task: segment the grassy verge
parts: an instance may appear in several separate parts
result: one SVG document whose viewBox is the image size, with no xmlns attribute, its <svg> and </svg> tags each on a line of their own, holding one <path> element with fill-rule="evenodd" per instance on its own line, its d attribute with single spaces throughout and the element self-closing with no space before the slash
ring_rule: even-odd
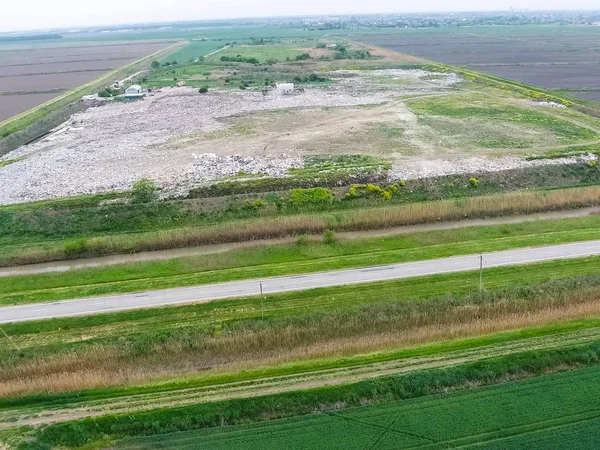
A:
<svg viewBox="0 0 600 450">
<path fill-rule="evenodd" d="M 64 392 L 96 387 L 151 383 L 155 381 L 204 371 L 202 378 L 210 378 L 222 371 L 241 370 L 324 358 L 329 361 L 315 363 L 315 369 L 323 368 L 323 364 L 343 364 L 343 357 L 434 342 L 464 338 L 532 327 L 550 327 L 556 322 L 580 320 L 600 314 L 600 279 L 597 275 L 600 258 L 555 262 L 526 267 L 491 269 L 484 272 L 484 284 L 490 290 L 482 295 L 475 291 L 479 281 L 478 274 L 456 274 L 267 296 L 262 303 L 260 298 L 247 298 L 200 304 L 26 323 L 9 324 L 2 327 L 19 349 L 6 345 L 0 351 L 3 366 L 0 372 L 0 388 L 3 396 L 13 396 L 19 392 Z M 559 332 L 573 328 L 594 326 L 594 321 L 560 326 L 553 330 Z M 308 371 L 311 363 L 299 366 Z"/>
<path fill-rule="evenodd" d="M 431 370 L 404 376 L 380 378 L 352 384 L 245 399 L 232 400 L 181 408 L 161 409 L 143 413 L 118 415 L 51 425 L 39 431 L 35 440 L 23 443 L 20 448 L 24 449 L 51 446 L 78 447 L 102 439 L 116 440 L 128 436 L 152 435 L 257 421 L 341 409 L 368 404 L 388 402 L 396 400 L 422 397 L 430 394 L 480 385 L 497 383 L 510 378 L 523 378 L 546 373 L 555 370 L 597 365 L 600 355 L 600 343 L 595 343 L 566 349 L 528 352 L 482 361 L 441 370 Z M 597 369 L 589 369 L 588 376 L 596 376 Z M 581 409 L 582 402 L 575 402 Z"/>
<path fill-rule="evenodd" d="M 218 220 L 218 214 L 211 224 L 201 228 L 179 228 L 143 233 L 116 234 L 66 241 L 48 241 L 42 245 L 6 246 L 0 257 L 0 264 L 9 265 L 67 259 L 116 253 L 126 253 L 220 243 L 274 238 L 307 233 L 321 233 L 327 229 L 342 231 L 368 230 L 398 226 L 485 217 L 522 214 L 599 205 L 600 201 L 600 186 L 536 192 L 525 192 L 429 202 L 335 211 L 285 215 L 281 216 L 258 213 L 258 217 L 242 220 Z M 152 220 L 142 213 L 162 215 L 160 211 L 175 206 L 159 204 L 139 210 L 122 205 L 116 209 L 106 209 L 102 219 L 111 224 L 119 216 L 125 224 L 128 214 L 134 214 L 130 221 L 139 226 Z M 79 213 L 49 218 L 45 217 L 35 226 L 39 227 L 50 219 L 52 228 L 57 229 L 62 222 L 66 228 L 72 227 L 71 222 L 81 220 L 88 222 L 90 211 L 83 211 L 80 218 Z M 176 217 L 172 210 L 164 222 L 157 220 L 154 227 L 161 223 L 166 228 L 174 225 L 171 217 Z M 0 215 L 0 223 L 6 222 L 9 229 L 16 227 L 9 213 L 5 218 Z M 100 220 L 100 209 L 92 213 L 94 221 Z M 16 238 L 17 234 L 11 234 L 9 241 Z"/>
<path fill-rule="evenodd" d="M 40 408 L 73 408 L 88 404 L 99 405 L 101 401 L 111 401 L 132 396 L 152 396 L 170 392 L 174 393 L 201 388 L 217 388 L 224 385 L 233 384 L 241 386 L 270 379 L 282 379 L 297 375 L 307 379 L 314 373 L 318 378 L 321 372 L 361 367 L 389 362 L 420 358 L 451 356 L 456 353 L 481 349 L 489 353 L 482 358 L 490 357 L 489 350 L 497 348 L 501 351 L 506 344 L 518 342 L 522 351 L 529 344 L 533 347 L 539 346 L 542 339 L 556 337 L 553 348 L 570 346 L 573 342 L 563 343 L 562 337 L 600 328 L 600 318 L 586 319 L 556 323 L 548 326 L 509 331 L 469 338 L 390 350 L 383 350 L 369 353 L 333 358 L 325 358 L 259 367 L 240 371 L 223 371 L 132 386 L 112 387 L 57 393 L 29 394 L 0 399 L 0 406 L 6 411 L 28 407 L 32 413 Z"/>
<path fill-rule="evenodd" d="M 597 230 L 600 225 L 600 215 L 578 218 L 533 222 L 518 224 L 423 232 L 383 238 L 341 241 L 333 245 L 321 243 L 296 244 L 258 247 L 231 251 L 223 253 L 152 262 L 135 263 L 79 270 L 70 272 L 8 277 L 3 279 L 0 288 L 0 305 L 49 301 L 105 294 L 121 293 L 245 279 L 406 262 L 465 254 L 475 254 L 531 246 L 548 245 L 597 239 Z"/>
</svg>

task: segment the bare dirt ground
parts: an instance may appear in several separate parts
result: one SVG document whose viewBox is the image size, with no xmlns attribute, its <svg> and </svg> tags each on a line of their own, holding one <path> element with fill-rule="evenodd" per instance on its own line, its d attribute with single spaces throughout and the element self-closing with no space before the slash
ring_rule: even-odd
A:
<svg viewBox="0 0 600 450">
<path fill-rule="evenodd" d="M 71 89 L 88 82 L 110 71 L 124 66 L 142 57 L 153 53 L 171 45 L 172 41 L 150 41 L 146 42 L 120 42 L 100 44 L 80 43 L 62 43 L 49 45 L 43 48 L 32 48 L 22 44 L 8 44 L 0 45 L 0 121 L 4 120 L 38 105 L 61 94 L 63 90 Z"/>
<path fill-rule="evenodd" d="M 450 27 L 435 32 L 430 29 L 414 30 L 389 30 L 353 35 L 352 39 L 369 44 L 381 46 L 394 51 L 407 53 L 431 60 L 468 67 L 495 75 L 551 89 L 572 90 L 572 95 L 593 100 L 600 101 L 600 84 L 597 74 L 599 65 L 598 52 L 598 45 L 600 41 L 600 27 L 588 26 L 535 26 L 464 27 L 458 28 Z"/>
</svg>

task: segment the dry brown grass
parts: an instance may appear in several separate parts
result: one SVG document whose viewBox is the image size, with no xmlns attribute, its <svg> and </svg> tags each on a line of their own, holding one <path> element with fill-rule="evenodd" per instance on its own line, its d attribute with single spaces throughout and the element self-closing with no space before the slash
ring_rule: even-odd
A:
<svg viewBox="0 0 600 450">
<path fill-rule="evenodd" d="M 194 374 L 227 370 L 238 370 L 267 365 L 318 358 L 337 357 L 457 339 L 531 327 L 544 326 L 563 321 L 589 318 L 600 315 L 600 292 L 596 287 L 579 291 L 524 301 L 507 298 L 481 304 L 467 304 L 436 308 L 408 309 L 399 314 L 350 315 L 344 320 L 338 317 L 334 325 L 331 320 L 297 324 L 284 322 L 281 326 L 245 329 L 214 336 L 205 334 L 195 342 L 174 339 L 154 344 L 150 351 L 139 357 L 117 350 L 109 345 L 88 346 L 79 351 L 53 355 L 0 369 L 0 398 L 35 392 L 63 392 L 83 389 L 136 384 Z"/>
<path fill-rule="evenodd" d="M 93 255 L 112 253 L 149 251 L 202 245 L 275 238 L 303 234 L 320 234 L 326 229 L 341 231 L 357 231 L 444 221 L 462 220 L 472 218 L 525 214 L 547 211 L 570 209 L 600 205 L 600 186 L 542 192 L 525 192 L 451 200 L 418 203 L 338 212 L 334 215 L 321 213 L 303 214 L 258 220 L 230 222 L 206 228 L 187 228 L 135 235 L 95 238 L 88 241 L 89 252 Z"/>
<path fill-rule="evenodd" d="M 91 257 L 112 254 L 150 251 L 215 244 L 279 238 L 307 234 L 320 234 L 327 229 L 338 231 L 358 231 L 445 221 L 453 221 L 484 217 L 505 216 L 596 206 L 600 205 L 600 186 L 538 192 L 524 192 L 487 196 L 361 209 L 328 213 L 301 214 L 221 223 L 207 227 L 184 228 L 154 232 L 89 238 L 85 242 L 85 250 L 79 253 L 77 257 Z M 38 263 L 73 258 L 60 247 L 37 247 L 20 250 L 0 259 L 0 266 Z"/>
</svg>

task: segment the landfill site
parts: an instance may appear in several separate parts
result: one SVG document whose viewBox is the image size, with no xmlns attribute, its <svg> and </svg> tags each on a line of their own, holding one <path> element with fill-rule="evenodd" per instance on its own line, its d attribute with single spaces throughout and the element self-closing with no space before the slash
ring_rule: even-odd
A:
<svg viewBox="0 0 600 450">
<path fill-rule="evenodd" d="M 432 143 L 421 139 L 423 127 L 405 103 L 404 98 L 446 95 L 461 81 L 456 74 L 393 69 L 370 71 L 337 71 L 326 74 L 332 81 L 325 86 L 309 86 L 292 93 L 270 90 L 215 90 L 202 94 L 190 87 L 162 88 L 137 101 L 109 102 L 75 114 L 64 124 L 37 142 L 18 148 L 0 159 L 11 164 L 0 165 L 0 205 L 94 193 L 128 190 L 137 179 L 153 179 L 162 190 L 163 196 L 183 197 L 191 187 L 243 173 L 270 176 L 285 176 L 290 168 L 302 167 L 305 156 L 323 153 L 357 153 L 374 154 L 391 159 L 395 163 L 390 177 L 415 178 L 478 170 L 498 170 L 544 164 L 569 162 L 564 159 L 530 161 L 511 155 L 490 158 L 485 155 L 466 155 L 453 152 L 438 152 Z M 383 127 L 397 126 L 403 136 L 391 138 L 378 132 Z"/>
</svg>

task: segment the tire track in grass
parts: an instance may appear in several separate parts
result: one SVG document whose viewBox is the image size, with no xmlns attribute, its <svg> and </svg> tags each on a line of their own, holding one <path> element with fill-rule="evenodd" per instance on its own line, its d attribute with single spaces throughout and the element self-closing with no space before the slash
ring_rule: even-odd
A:
<svg viewBox="0 0 600 450">
<path fill-rule="evenodd" d="M 554 429 L 558 429 L 568 425 L 582 423 L 600 419 L 600 408 L 596 408 L 585 412 L 565 416 L 560 418 L 556 418 L 535 422 L 531 422 L 526 424 L 508 428 L 498 431 L 478 434 L 456 439 L 436 442 L 434 446 L 428 445 L 420 445 L 406 448 L 406 450 L 421 450 L 434 449 L 440 447 L 453 449 L 468 448 L 479 446 L 486 443 L 504 440 L 517 436 Z"/>
<path fill-rule="evenodd" d="M 600 339 L 600 328 L 533 338 L 521 339 L 507 343 L 484 346 L 434 355 L 426 355 L 377 363 L 329 369 L 223 384 L 145 394 L 138 394 L 121 397 L 82 401 L 72 401 L 45 407 L 22 407 L 6 409 L 0 413 L 0 429 L 22 425 L 37 425 L 79 419 L 85 417 L 99 417 L 110 413 L 128 413 L 149 410 L 162 407 L 173 407 L 238 398 L 250 398 L 279 393 L 352 383 L 384 376 L 400 375 L 428 369 L 450 367 L 466 363 L 533 350 L 566 347 L 594 341 Z"/>
</svg>

